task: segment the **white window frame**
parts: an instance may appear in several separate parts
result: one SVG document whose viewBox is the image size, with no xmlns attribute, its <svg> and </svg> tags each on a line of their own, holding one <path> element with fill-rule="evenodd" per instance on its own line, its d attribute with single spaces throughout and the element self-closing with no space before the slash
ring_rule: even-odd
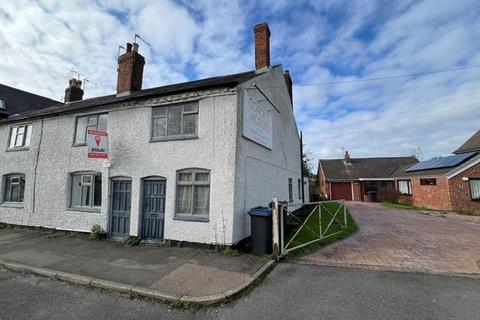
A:
<svg viewBox="0 0 480 320">
<path fill-rule="evenodd" d="M 76 146 L 85 146 L 86 144 L 87 130 L 90 129 L 99 130 L 99 121 L 101 116 L 106 116 L 107 124 L 107 132 L 108 130 L 108 113 L 98 113 L 96 114 L 80 115 L 75 118 L 75 125 L 74 138 L 73 136 L 74 141 L 73 145 Z M 79 129 L 79 120 L 86 118 L 87 118 L 87 125 L 85 126 L 85 130 L 83 134 L 83 141 L 77 141 L 77 132 Z M 88 125 L 88 119 L 90 118 L 96 118 L 96 124 L 94 125 Z"/>
<path fill-rule="evenodd" d="M 3 193 L 3 202 L 8 203 L 23 203 L 24 201 L 25 187 L 25 175 L 23 174 L 8 174 L 10 175 L 5 175 L 5 179 L 4 186 L 5 189 Z M 19 186 L 19 190 L 18 197 L 16 200 L 12 199 L 13 187 L 11 186 L 16 186 L 18 185 Z M 14 182 L 13 180 L 18 180 Z"/>
<path fill-rule="evenodd" d="M 8 148 L 9 150 L 16 149 L 28 148 L 30 144 L 32 132 L 32 125 L 30 124 L 24 124 L 20 125 L 12 126 L 10 130 L 10 135 L 8 144 Z M 21 129 L 22 133 L 19 133 Z"/>
<path fill-rule="evenodd" d="M 189 139 L 198 138 L 198 129 L 199 109 L 199 105 L 198 101 L 192 101 L 179 104 L 165 105 L 158 106 L 152 107 L 151 136 L 151 142 L 159 141 L 172 140 Z M 169 134 L 169 113 L 171 109 L 176 107 L 182 107 L 181 117 L 180 124 L 180 134 Z M 184 115 L 196 115 L 195 122 L 195 133 L 184 133 Z M 155 134 L 155 127 L 154 123 L 156 119 L 166 119 L 166 135 L 161 136 Z M 154 111 L 164 109 L 165 111 L 163 115 L 156 115 Z M 193 110 L 185 110 L 185 106 L 194 106 Z"/>
<path fill-rule="evenodd" d="M 211 184 L 211 171 L 207 169 L 195 168 L 190 169 L 182 169 L 177 171 L 176 180 L 176 188 L 175 211 L 175 219 L 182 220 L 208 221 L 210 212 Z M 194 201 L 195 187 L 198 186 L 209 186 L 208 199 L 208 209 L 206 214 L 199 214 L 194 212 Z M 191 186 L 191 197 L 190 212 L 179 212 L 178 208 L 179 194 L 179 186 Z M 208 181 L 196 181 L 195 178 L 197 173 L 208 173 Z M 183 173 L 191 173 L 191 181 L 180 181 L 179 176 Z"/>
<path fill-rule="evenodd" d="M 480 192 L 478 196 L 476 196 L 473 194 L 474 188 L 472 188 L 472 182 L 474 182 L 480 184 L 480 178 L 470 178 L 469 180 L 469 184 L 470 190 L 471 200 L 475 201 L 479 201 L 480 199 Z M 479 186 L 478 188 L 480 188 Z"/>
<path fill-rule="evenodd" d="M 407 179 L 397 180 L 397 187 L 399 192 L 403 195 L 411 196 L 413 193 L 412 194 L 412 189 L 411 180 Z M 400 182 L 406 182 L 407 184 L 408 193 L 405 193 L 401 192 L 400 187 Z"/>
<path fill-rule="evenodd" d="M 86 209 L 99 210 L 101 207 L 103 199 L 102 198 L 102 192 L 103 187 L 102 174 L 94 172 L 96 173 L 72 173 L 70 179 L 71 177 L 70 194 L 70 203 L 69 207 L 73 209 Z M 80 177 L 80 190 L 83 190 L 83 186 L 89 186 L 90 188 L 89 194 L 90 204 L 85 205 L 81 203 L 80 205 L 76 205 L 73 203 L 74 195 L 74 191 L 77 189 L 74 186 L 75 181 L 74 177 Z M 100 189 L 100 204 L 95 206 L 95 177 L 99 175 L 102 186 Z M 80 199 L 83 199 L 82 195 L 80 195 Z M 87 181 L 86 177 L 91 181 Z"/>
</svg>

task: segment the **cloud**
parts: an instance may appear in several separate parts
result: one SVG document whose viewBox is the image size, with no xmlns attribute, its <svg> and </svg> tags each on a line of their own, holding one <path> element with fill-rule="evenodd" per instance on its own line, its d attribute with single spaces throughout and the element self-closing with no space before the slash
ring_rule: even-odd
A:
<svg viewBox="0 0 480 320">
<path fill-rule="evenodd" d="M 268 20 L 272 34 L 272 64 L 282 63 L 291 73 L 294 83 L 295 114 L 309 150 L 317 157 L 325 158 L 340 157 L 343 146 L 355 157 L 406 155 L 420 146 L 426 158 L 449 153 L 478 129 L 478 113 L 480 102 L 480 69 L 468 69 L 432 75 L 370 81 L 346 81 L 447 69 L 461 65 L 480 65 L 480 9 L 475 0 L 453 1 L 448 0 L 396 1 L 386 5 L 384 1 L 363 0 L 293 1 L 157 1 L 99 0 L 71 1 L 49 0 L 37 1 L 21 0 L 4 2 L 0 7 L 0 82 L 56 99 L 62 96 L 73 68 L 92 79 L 87 85 L 86 98 L 115 93 L 118 46 L 132 41 L 135 33 L 139 33 L 152 47 L 140 42 L 140 50 L 147 60 L 144 75 L 144 88 L 254 69 L 253 25 Z"/>
</svg>

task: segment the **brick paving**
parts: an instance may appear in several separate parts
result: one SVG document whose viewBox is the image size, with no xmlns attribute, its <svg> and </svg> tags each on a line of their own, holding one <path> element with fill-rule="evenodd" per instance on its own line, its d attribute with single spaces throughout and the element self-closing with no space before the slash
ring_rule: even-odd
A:
<svg viewBox="0 0 480 320">
<path fill-rule="evenodd" d="M 342 241 L 333 244 L 301 258 L 299 262 L 313 264 L 352 267 L 382 270 L 425 272 L 431 273 L 452 274 L 480 275 L 480 221 L 467 221 L 437 214 L 429 214 L 422 211 L 406 210 L 385 208 L 381 204 L 375 203 L 349 202 L 348 207 L 359 227 L 357 233 Z"/>
</svg>

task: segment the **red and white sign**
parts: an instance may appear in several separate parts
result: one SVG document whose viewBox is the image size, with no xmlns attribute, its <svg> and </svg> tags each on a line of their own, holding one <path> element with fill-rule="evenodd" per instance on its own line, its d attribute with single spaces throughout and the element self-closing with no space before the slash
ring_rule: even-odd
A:
<svg viewBox="0 0 480 320">
<path fill-rule="evenodd" d="M 108 136 L 107 132 L 89 129 L 87 131 L 87 139 L 86 139 L 88 147 L 88 158 L 97 158 L 108 159 Z"/>
</svg>

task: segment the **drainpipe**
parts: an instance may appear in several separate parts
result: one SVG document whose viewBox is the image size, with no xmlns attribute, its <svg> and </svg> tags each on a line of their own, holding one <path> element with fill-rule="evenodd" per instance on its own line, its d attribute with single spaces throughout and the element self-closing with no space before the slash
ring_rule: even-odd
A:
<svg viewBox="0 0 480 320">
<path fill-rule="evenodd" d="M 301 163 L 300 161 L 301 177 L 301 185 L 302 199 L 302 203 L 305 203 L 305 199 L 304 182 L 303 163 L 303 135 L 301 130 L 300 132 L 300 155 Z"/>
</svg>

